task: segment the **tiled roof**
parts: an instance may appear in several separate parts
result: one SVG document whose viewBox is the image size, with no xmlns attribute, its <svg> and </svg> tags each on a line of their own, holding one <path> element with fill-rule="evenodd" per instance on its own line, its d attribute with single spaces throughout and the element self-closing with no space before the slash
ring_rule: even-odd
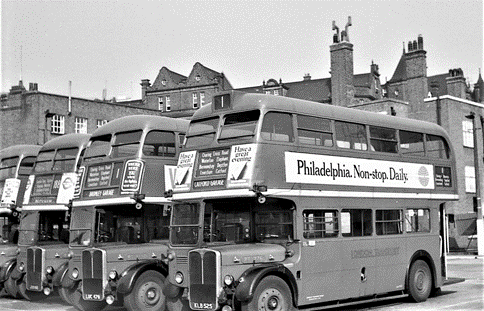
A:
<svg viewBox="0 0 484 311">
<path fill-rule="evenodd" d="M 402 56 L 391 79 L 388 81 L 389 83 L 398 82 L 406 80 L 406 67 L 405 54 L 402 54 Z"/>
</svg>

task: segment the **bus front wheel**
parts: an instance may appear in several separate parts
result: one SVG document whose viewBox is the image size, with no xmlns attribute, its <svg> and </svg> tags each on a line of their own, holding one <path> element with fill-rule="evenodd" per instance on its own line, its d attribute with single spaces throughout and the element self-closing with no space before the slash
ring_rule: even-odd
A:
<svg viewBox="0 0 484 311">
<path fill-rule="evenodd" d="M 131 311 L 165 310 L 166 302 L 166 298 L 162 290 L 165 278 L 160 272 L 150 270 L 143 273 L 140 276 L 137 280 L 132 291 L 124 296 L 124 307 Z"/>
<path fill-rule="evenodd" d="M 430 294 L 432 289 L 432 277 L 430 269 L 428 265 L 425 261 L 421 260 L 416 260 L 412 265 L 410 269 L 408 282 L 409 286 L 408 290 L 411 297 L 415 302 L 421 302 L 426 301 Z"/>
<path fill-rule="evenodd" d="M 291 292 L 288 286 L 281 278 L 271 275 L 264 278 L 257 287 L 251 300 L 247 303 L 242 303 L 241 309 L 244 311 L 258 310 L 265 311 L 287 311 L 294 310 L 293 308 Z"/>
</svg>

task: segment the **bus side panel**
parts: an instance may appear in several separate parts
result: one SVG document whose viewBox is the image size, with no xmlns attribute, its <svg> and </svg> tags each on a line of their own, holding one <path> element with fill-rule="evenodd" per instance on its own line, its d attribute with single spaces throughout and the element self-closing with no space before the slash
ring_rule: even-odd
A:
<svg viewBox="0 0 484 311">
<path fill-rule="evenodd" d="M 351 237 L 343 237 L 340 241 L 341 255 L 340 259 L 341 263 L 341 267 L 340 284 L 342 284 L 341 295 L 345 298 L 365 296 L 373 294 L 375 289 L 376 275 L 376 270 L 374 253 L 375 247 L 375 238 L 370 236 L 365 238 L 359 237 L 349 238 Z"/>
<path fill-rule="evenodd" d="M 340 239 L 336 238 L 328 239 L 309 239 L 303 242 L 301 259 L 302 263 L 302 275 L 300 284 L 302 284 L 299 297 L 299 304 L 301 305 L 326 301 L 335 300 L 341 298 L 340 275 L 341 266 L 340 253 Z"/>
<path fill-rule="evenodd" d="M 375 293 L 382 293 L 394 291 L 400 291 L 405 289 L 405 279 L 408 262 L 407 249 L 408 241 L 400 234 L 397 235 L 376 237 L 376 246 L 375 253 L 377 272 L 377 280 L 375 288 Z"/>
</svg>

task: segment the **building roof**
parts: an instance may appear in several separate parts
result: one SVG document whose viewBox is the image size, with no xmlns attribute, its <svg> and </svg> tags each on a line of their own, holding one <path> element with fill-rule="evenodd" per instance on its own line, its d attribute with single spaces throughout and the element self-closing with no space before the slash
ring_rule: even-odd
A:
<svg viewBox="0 0 484 311">
<path fill-rule="evenodd" d="M 387 83 L 391 83 L 404 81 L 407 79 L 406 72 L 406 64 L 405 53 L 403 53 L 396 68 L 392 77 Z"/>
<path fill-rule="evenodd" d="M 318 102 L 330 102 L 331 96 L 331 78 L 324 78 L 320 79 L 310 79 L 299 81 L 285 83 L 284 81 L 281 86 L 285 88 L 287 92 L 285 96 L 300 99 Z M 370 92 L 368 91 L 371 87 L 371 73 L 360 74 L 354 75 L 355 97 L 367 97 Z M 256 86 L 242 88 L 238 88 L 237 90 L 249 93 L 264 93 L 264 85 L 260 85 Z"/>
</svg>

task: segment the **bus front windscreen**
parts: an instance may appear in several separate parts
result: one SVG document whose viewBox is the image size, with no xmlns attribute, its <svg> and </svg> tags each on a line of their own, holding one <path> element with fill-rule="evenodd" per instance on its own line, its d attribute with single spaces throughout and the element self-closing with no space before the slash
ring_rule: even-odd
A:
<svg viewBox="0 0 484 311">
<path fill-rule="evenodd" d="M 200 210 L 200 205 L 197 203 L 193 203 L 189 204 L 175 204 L 173 207 L 173 212 L 170 237 L 172 245 L 192 245 L 198 243 L 198 229 Z"/>
<path fill-rule="evenodd" d="M 67 243 L 69 235 L 68 222 L 65 211 L 36 211 L 32 212 L 25 212 L 22 216 L 19 239 L 19 244 L 24 245 L 33 245 L 36 243 L 42 244 L 59 243 Z"/>
</svg>

